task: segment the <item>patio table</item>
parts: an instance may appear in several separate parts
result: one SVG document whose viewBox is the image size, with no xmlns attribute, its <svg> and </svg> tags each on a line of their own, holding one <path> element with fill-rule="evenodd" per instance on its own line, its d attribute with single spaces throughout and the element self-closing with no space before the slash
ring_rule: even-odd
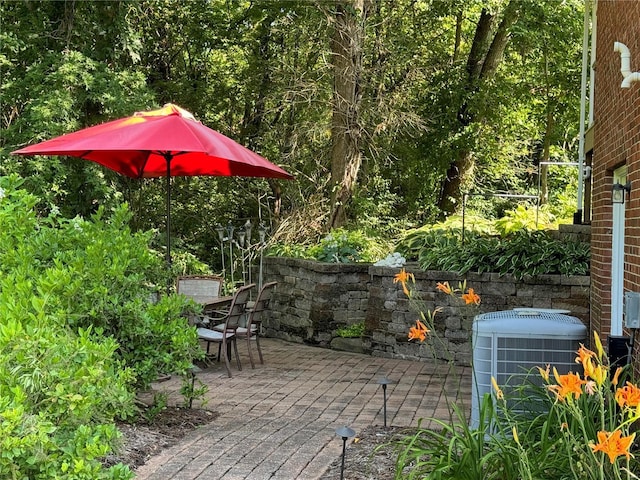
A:
<svg viewBox="0 0 640 480">
<path fill-rule="evenodd" d="M 222 296 L 220 297 L 213 297 L 204 299 L 200 302 L 203 304 L 203 313 L 207 314 L 212 313 L 226 309 L 230 306 L 233 296 Z"/>
</svg>

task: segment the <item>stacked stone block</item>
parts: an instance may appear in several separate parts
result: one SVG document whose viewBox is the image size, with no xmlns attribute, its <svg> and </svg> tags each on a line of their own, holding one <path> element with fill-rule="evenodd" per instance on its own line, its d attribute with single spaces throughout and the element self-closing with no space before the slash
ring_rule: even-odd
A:
<svg viewBox="0 0 640 480">
<path fill-rule="evenodd" d="M 424 360 L 440 359 L 468 365 L 471 358 L 471 337 L 473 317 L 478 314 L 521 307 L 570 310 L 571 314 L 581 319 L 589 329 L 589 296 L 590 280 L 588 276 L 569 277 L 556 275 L 547 275 L 521 280 L 496 274 L 467 274 L 466 281 L 481 297 L 482 301 L 479 307 L 462 305 L 459 301 L 436 290 L 437 283 L 447 281 L 455 288 L 462 279 L 451 272 L 422 271 L 415 265 L 407 265 L 407 270 L 413 273 L 416 280 L 414 297 L 410 300 L 393 280 L 398 268 L 378 267 L 367 264 L 329 264 L 306 260 L 286 258 L 268 258 L 265 262 L 265 278 L 279 283 L 270 318 L 265 322 L 267 336 L 326 347 L 331 347 L 339 328 L 361 322 L 365 322 L 365 333 L 361 339 L 360 350 L 375 356 Z M 432 311 L 437 308 L 441 309 L 435 316 L 435 334 L 423 345 L 408 341 L 407 332 L 419 317 L 418 309 Z"/>
</svg>

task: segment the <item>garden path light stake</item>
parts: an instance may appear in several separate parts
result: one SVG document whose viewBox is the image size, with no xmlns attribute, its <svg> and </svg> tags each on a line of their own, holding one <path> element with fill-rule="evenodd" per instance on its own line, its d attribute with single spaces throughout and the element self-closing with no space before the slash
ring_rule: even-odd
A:
<svg viewBox="0 0 640 480">
<path fill-rule="evenodd" d="M 336 429 L 336 434 L 341 437 L 343 441 L 343 445 L 341 466 L 341 470 L 340 479 L 343 480 L 344 478 L 344 471 L 346 448 L 346 443 L 347 439 L 355 435 L 355 431 L 347 426 L 343 426 L 343 427 Z"/>
<path fill-rule="evenodd" d="M 393 382 L 386 377 L 383 377 L 378 380 L 378 384 L 382 385 L 383 393 L 383 397 L 384 419 L 384 426 L 386 429 L 387 425 L 387 410 L 386 393 L 387 385 L 393 383 Z"/>
</svg>

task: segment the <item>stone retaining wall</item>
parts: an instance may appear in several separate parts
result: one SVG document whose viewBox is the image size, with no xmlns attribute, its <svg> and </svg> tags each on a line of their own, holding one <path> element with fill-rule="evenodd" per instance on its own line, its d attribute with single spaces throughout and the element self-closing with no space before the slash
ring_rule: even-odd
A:
<svg viewBox="0 0 640 480">
<path fill-rule="evenodd" d="M 466 276 L 467 286 L 473 288 L 483 299 L 479 308 L 460 305 L 455 299 L 435 290 L 437 282 L 449 281 L 452 286 L 457 286 L 461 278 L 449 272 L 423 272 L 415 265 L 408 264 L 406 269 L 414 274 L 416 280 L 415 291 L 421 300 L 409 300 L 399 285 L 392 282 L 398 268 L 378 267 L 368 264 L 331 264 L 301 259 L 268 257 L 264 263 L 265 281 L 278 281 L 278 287 L 272 306 L 270 318 L 265 321 L 266 335 L 292 341 L 342 349 L 346 343 L 337 338 L 336 332 L 339 328 L 365 321 L 365 330 L 359 348 L 371 355 L 398 358 L 423 359 L 439 358 L 452 359 L 461 364 L 469 364 L 471 357 L 470 337 L 473 317 L 480 313 L 524 307 L 566 309 L 584 322 L 589 331 L 589 292 L 590 280 L 588 276 L 571 277 L 551 275 L 517 281 L 513 277 L 494 274 L 470 274 Z M 435 318 L 436 334 L 423 346 L 407 340 L 407 332 L 418 317 L 418 306 L 424 311 L 441 308 Z"/>
</svg>

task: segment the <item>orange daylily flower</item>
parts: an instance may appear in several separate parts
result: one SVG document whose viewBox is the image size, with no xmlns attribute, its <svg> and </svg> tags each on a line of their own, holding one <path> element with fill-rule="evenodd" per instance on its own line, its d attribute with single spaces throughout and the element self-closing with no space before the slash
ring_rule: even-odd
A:
<svg viewBox="0 0 640 480">
<path fill-rule="evenodd" d="M 580 348 L 577 352 L 578 356 L 575 361 L 577 363 L 584 365 L 586 361 L 592 358 L 596 358 L 596 353 L 588 349 L 582 344 L 580 344 Z"/>
<path fill-rule="evenodd" d="M 452 295 L 453 291 L 448 282 L 440 283 L 440 282 L 436 284 L 436 289 L 448 295 Z"/>
<path fill-rule="evenodd" d="M 611 433 L 604 431 L 599 431 L 597 435 L 598 439 L 598 443 L 594 445 L 590 445 L 594 452 L 601 451 L 607 454 L 609 458 L 612 465 L 618 456 L 625 455 L 628 461 L 631 455 L 629 451 L 631 445 L 635 437 L 635 433 L 626 437 L 622 437 L 620 429 Z"/>
<path fill-rule="evenodd" d="M 604 350 L 599 336 L 597 332 L 594 331 L 594 342 L 596 346 L 596 351 L 599 359 L 602 360 L 604 356 Z"/>
<path fill-rule="evenodd" d="M 617 386 L 619 379 L 620 374 L 622 373 L 623 369 L 622 367 L 618 367 L 616 370 L 616 371 L 612 380 L 612 384 L 615 386 Z"/>
<path fill-rule="evenodd" d="M 607 378 L 607 368 L 601 365 L 595 366 L 593 360 L 589 358 L 583 363 L 585 379 L 590 378 L 594 380 L 598 386 L 601 386 Z"/>
<path fill-rule="evenodd" d="M 516 426 L 513 426 L 512 429 L 512 434 L 514 439 L 517 444 L 521 446 L 519 439 L 519 437 L 517 431 Z"/>
<path fill-rule="evenodd" d="M 415 283 L 415 278 L 413 274 L 407 272 L 403 267 L 399 273 L 395 274 L 393 282 L 395 283 L 399 283 L 402 285 L 403 291 L 405 295 L 410 296 L 410 292 L 407 287 L 407 283 L 410 279 Z"/>
<path fill-rule="evenodd" d="M 616 401 L 621 408 L 628 407 L 636 407 L 640 406 L 640 388 L 633 384 L 628 382 L 624 387 L 621 387 L 616 390 L 615 397 Z"/>
<path fill-rule="evenodd" d="M 559 400 L 564 400 L 567 398 L 571 399 L 575 397 L 577 399 L 582 393 L 582 385 L 586 384 L 586 381 L 581 379 L 579 374 L 576 374 L 571 372 L 564 375 L 559 375 L 555 366 L 553 370 L 557 385 L 551 385 L 547 387 L 550 391 L 554 392 Z"/>
<path fill-rule="evenodd" d="M 549 381 L 550 371 L 550 364 L 546 364 L 546 369 L 542 369 L 541 367 L 537 367 L 540 375 L 546 383 L 547 382 Z"/>
<path fill-rule="evenodd" d="M 596 353 L 588 349 L 581 343 L 577 353 L 578 355 L 575 360 L 576 363 L 582 364 L 584 371 L 585 379 L 588 377 L 594 380 L 599 387 L 603 384 L 607 377 L 608 372 L 607 368 L 601 365 L 596 365 L 594 360 L 597 359 Z"/>
<path fill-rule="evenodd" d="M 421 341 L 421 342 L 425 340 L 427 335 L 430 331 L 422 321 L 416 319 L 416 326 L 409 329 L 408 339 L 411 340 L 417 339 Z"/>
<path fill-rule="evenodd" d="M 492 375 L 491 379 L 492 385 L 495 391 L 497 401 L 498 400 L 503 400 L 504 398 L 504 394 L 503 392 L 497 383 L 496 379 Z"/>
<path fill-rule="evenodd" d="M 462 298 L 465 302 L 465 304 L 470 304 L 472 303 L 476 305 L 479 305 L 481 301 L 480 296 L 476 294 L 473 288 L 469 288 L 467 293 L 462 295 Z"/>
</svg>

